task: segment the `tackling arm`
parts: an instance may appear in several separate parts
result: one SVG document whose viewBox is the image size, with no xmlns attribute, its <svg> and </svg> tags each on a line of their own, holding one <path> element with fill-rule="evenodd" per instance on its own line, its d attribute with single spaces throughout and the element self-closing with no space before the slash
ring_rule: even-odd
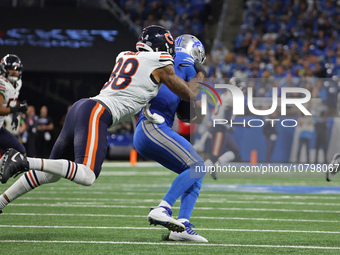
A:
<svg viewBox="0 0 340 255">
<path fill-rule="evenodd" d="M 196 116 L 189 122 L 193 124 L 198 124 L 202 123 L 202 122 L 204 118 L 206 116 L 201 114 L 202 101 L 200 100 L 197 101 L 195 101 L 195 106 L 194 111 L 195 109 L 195 114 Z M 203 72 L 199 71 L 196 76 L 195 78 L 202 79 L 206 78 L 205 77 L 205 74 Z"/>
<path fill-rule="evenodd" d="M 152 74 L 157 81 L 160 82 L 164 83 L 172 92 L 179 96 L 182 100 L 187 101 L 194 100 L 197 96 L 200 90 L 196 87 L 200 87 L 199 83 L 197 83 L 198 79 L 195 79 L 201 77 L 201 74 L 199 74 L 193 79 L 189 82 L 188 83 L 183 80 L 183 79 L 176 75 L 174 69 L 172 65 L 169 65 L 162 68 L 157 69 L 152 72 Z"/>
</svg>

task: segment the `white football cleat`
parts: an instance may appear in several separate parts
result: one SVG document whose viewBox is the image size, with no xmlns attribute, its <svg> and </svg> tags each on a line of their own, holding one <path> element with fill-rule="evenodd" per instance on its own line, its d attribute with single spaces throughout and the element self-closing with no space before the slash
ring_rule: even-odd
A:
<svg viewBox="0 0 340 255">
<path fill-rule="evenodd" d="M 328 167 L 326 175 L 326 179 L 327 181 L 331 181 L 336 173 L 339 172 L 340 164 L 339 166 L 340 160 L 340 154 L 338 153 L 334 155 L 329 165 L 332 167 Z"/>
<path fill-rule="evenodd" d="M 196 231 L 192 230 L 192 226 L 194 229 L 194 225 L 187 221 L 183 222 L 183 223 L 185 226 L 185 231 L 179 233 L 171 231 L 169 236 L 168 239 L 172 241 L 181 241 L 200 242 L 208 242 L 208 240 L 195 232 Z"/>
<path fill-rule="evenodd" d="M 181 232 L 185 230 L 185 226 L 179 221 L 171 217 L 172 213 L 171 208 L 161 206 L 151 210 L 147 218 L 150 223 L 150 225 L 152 224 L 157 225 L 161 225 L 167 228 L 172 231 Z"/>
</svg>

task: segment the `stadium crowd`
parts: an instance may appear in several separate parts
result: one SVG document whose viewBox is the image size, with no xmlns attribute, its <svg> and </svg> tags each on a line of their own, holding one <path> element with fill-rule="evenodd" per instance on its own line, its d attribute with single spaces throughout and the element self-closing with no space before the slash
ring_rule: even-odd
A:
<svg viewBox="0 0 340 255">
<path fill-rule="evenodd" d="M 266 1 L 250 0 L 245 2 L 245 17 L 239 33 L 234 40 L 234 48 L 222 57 L 212 59 L 209 71 L 209 76 L 224 77 L 238 76 L 240 77 L 273 79 L 272 83 L 253 82 L 255 96 L 271 96 L 271 87 L 297 86 L 306 88 L 311 91 L 314 98 L 321 98 L 323 102 L 329 106 L 335 105 L 339 88 L 337 83 L 340 72 L 340 42 L 339 38 L 340 26 L 340 4 L 335 1 L 275 0 Z M 218 44 L 217 54 L 223 50 L 223 44 Z M 329 80 L 318 81 L 314 78 L 329 78 Z"/>
<path fill-rule="evenodd" d="M 313 98 L 321 98 L 324 104 L 330 107 L 335 107 L 337 100 L 337 95 L 339 91 L 338 80 L 340 73 L 340 2 L 328 0 L 319 1 L 315 0 L 244 0 L 244 19 L 239 32 L 234 41 L 234 49 L 227 49 L 222 41 L 207 56 L 208 76 L 219 78 L 228 78 L 235 76 L 242 78 L 264 78 L 269 80 L 265 83 L 255 80 L 248 85 L 255 87 L 254 96 L 265 97 L 271 97 L 272 87 L 296 86 L 306 88 L 311 91 Z M 193 34 L 204 43 L 205 26 L 210 8 L 210 1 L 171 1 L 137 0 L 120 0 L 121 7 L 136 24 L 141 28 L 148 25 L 158 23 L 171 31 L 174 37 L 186 33 Z M 330 78 L 321 81 L 314 78 Z"/>
<path fill-rule="evenodd" d="M 139 32 L 141 32 L 144 27 L 151 25 L 158 24 L 171 31 L 174 38 L 182 34 L 191 34 L 195 36 L 203 42 L 204 42 L 204 32 L 205 28 L 204 25 L 207 20 L 211 10 L 211 0 L 177 0 L 173 1 L 167 0 L 163 1 L 157 0 L 119 0 L 119 5 L 132 21 L 138 26 Z"/>
</svg>

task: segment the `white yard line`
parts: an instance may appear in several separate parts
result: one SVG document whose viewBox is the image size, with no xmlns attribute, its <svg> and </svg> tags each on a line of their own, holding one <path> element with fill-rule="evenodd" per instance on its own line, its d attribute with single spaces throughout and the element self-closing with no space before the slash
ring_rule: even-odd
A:
<svg viewBox="0 0 340 255">
<path fill-rule="evenodd" d="M 336 247 L 314 246 L 301 246 L 279 245 L 268 245 L 246 244 L 220 244 L 198 243 L 189 243 L 167 242 L 139 242 L 117 241 L 79 241 L 45 240 L 0 240 L 0 243 L 47 243 L 78 244 L 103 244 L 122 245 L 120 244 L 129 245 L 157 245 L 157 246 L 161 245 L 168 246 L 195 246 L 218 247 L 242 247 L 265 248 L 282 248 L 305 249 L 311 249 L 332 250 L 340 250 L 340 247 Z"/>
<path fill-rule="evenodd" d="M 273 200 L 282 199 L 293 199 L 302 200 L 311 199 L 334 200 L 339 200 L 340 196 L 331 196 L 325 195 L 315 196 L 291 195 L 281 195 L 275 196 L 265 195 L 251 195 L 247 193 L 245 194 L 241 193 L 237 194 L 229 194 L 225 193 L 217 194 L 209 194 L 203 191 L 204 192 L 200 192 L 200 197 L 207 197 L 226 198 L 230 198 L 234 197 L 248 201 L 248 200 L 252 200 L 257 198 L 266 199 L 275 199 Z M 92 190 L 96 187 L 91 187 L 91 194 L 117 195 L 125 195 L 130 196 L 137 195 L 142 196 L 140 195 L 153 196 L 164 196 L 164 191 L 154 192 L 156 191 L 144 193 L 138 192 L 132 192 L 128 191 L 124 192 L 111 192 L 109 191 L 105 192 Z M 54 191 L 56 187 L 50 187 L 49 190 L 43 191 L 35 190 L 34 193 L 37 194 L 54 194 L 63 193 L 63 191 Z M 88 195 L 90 191 L 76 191 L 76 189 L 71 189 L 75 191 L 67 191 L 68 194 L 84 194 Z"/>
<path fill-rule="evenodd" d="M 102 165 L 102 167 L 132 167 L 130 162 L 104 162 Z M 162 165 L 156 162 L 137 162 L 135 166 L 133 167 L 163 167 Z M 165 167 L 164 169 L 166 169 Z"/>
<path fill-rule="evenodd" d="M 130 227 L 98 226 L 50 226 L 28 225 L 0 225 L 0 227 L 5 228 L 37 228 L 60 229 L 103 229 L 136 230 L 164 230 L 164 228 L 158 227 L 157 228 L 153 227 Z M 200 228 L 195 228 L 195 230 L 202 231 L 215 231 L 238 232 L 260 232 L 283 233 L 301 233 L 322 234 L 340 234 L 340 231 L 319 231 L 297 230 L 278 230 L 250 229 L 220 229 Z"/>
<path fill-rule="evenodd" d="M 47 204 L 43 203 L 39 204 L 40 203 L 14 203 L 10 206 L 30 206 L 37 207 L 35 206 L 45 207 L 81 207 L 102 208 L 122 208 L 145 209 L 150 209 L 150 206 L 146 206 L 124 205 L 107 205 L 88 203 L 85 202 L 81 203 L 79 202 L 75 203 L 71 203 L 63 202 L 65 203 Z M 215 207 L 195 207 L 195 210 L 212 210 L 217 211 L 221 210 L 230 211 L 263 211 L 286 212 L 292 212 L 315 213 L 340 213 L 340 211 L 326 210 L 305 210 L 287 209 L 283 209 L 261 208 L 237 208 L 233 207 L 227 208 L 218 207 L 214 208 Z M 171 207 L 175 209 L 179 209 L 179 207 Z"/>
<path fill-rule="evenodd" d="M 153 171 L 149 172 L 128 171 L 105 171 L 100 173 L 101 176 L 168 176 L 172 174 L 171 172 L 167 171 L 161 171 L 157 172 Z"/>
<path fill-rule="evenodd" d="M 272 201 L 248 200 L 244 201 L 238 200 L 216 199 L 202 199 L 198 198 L 197 203 L 220 203 L 243 204 L 249 204 L 253 203 L 258 204 L 274 204 L 295 205 L 330 206 L 340 206 L 340 203 L 327 203 L 305 202 L 290 202 Z M 30 197 L 26 196 L 21 198 L 23 200 L 45 200 L 54 201 L 52 200 L 59 201 L 100 201 L 113 202 L 113 201 L 129 203 L 140 203 L 155 202 L 157 203 L 161 200 L 157 199 L 137 199 L 115 198 L 86 198 L 88 197 L 80 198 L 67 198 L 59 197 L 61 198 L 55 197 Z"/>
<path fill-rule="evenodd" d="M 198 216 L 190 218 L 193 219 L 198 219 L 221 220 L 234 220 L 257 221 L 269 221 L 292 222 L 302 222 L 323 223 L 340 223 L 340 221 L 336 220 L 320 220 L 298 219 L 288 219 L 266 218 L 252 218 L 230 217 L 217 217 L 201 216 Z M 62 214 L 40 213 L 4 213 L 1 217 L 7 216 L 11 216 L 15 215 L 16 216 L 46 216 L 51 217 L 49 216 L 66 217 L 111 217 L 116 218 L 114 217 L 125 218 L 146 218 L 146 215 L 124 215 L 102 214 Z"/>
</svg>

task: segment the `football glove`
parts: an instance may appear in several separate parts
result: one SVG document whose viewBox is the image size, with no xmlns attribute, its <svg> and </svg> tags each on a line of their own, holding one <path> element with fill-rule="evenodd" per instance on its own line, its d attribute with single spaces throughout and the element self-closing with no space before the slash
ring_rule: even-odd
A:
<svg viewBox="0 0 340 255">
<path fill-rule="evenodd" d="M 145 117 L 151 122 L 157 124 L 161 124 L 165 121 L 164 117 L 163 117 L 160 115 L 156 113 L 154 113 L 152 114 L 149 108 L 150 108 L 151 104 L 147 104 L 143 109 L 143 112 L 142 112 Z"/>
<path fill-rule="evenodd" d="M 19 104 L 15 106 L 10 108 L 10 113 L 14 113 L 18 112 L 25 113 L 27 111 L 28 107 L 27 102 L 25 101 L 21 102 L 19 102 Z"/>
<path fill-rule="evenodd" d="M 195 61 L 194 63 L 194 67 L 197 73 L 200 72 L 202 72 L 205 78 L 207 78 L 207 73 L 204 68 L 204 67 L 199 61 Z"/>
<path fill-rule="evenodd" d="M 11 125 L 12 130 L 16 130 L 18 127 L 19 123 L 18 112 L 16 112 L 12 114 L 12 118 Z"/>
</svg>

